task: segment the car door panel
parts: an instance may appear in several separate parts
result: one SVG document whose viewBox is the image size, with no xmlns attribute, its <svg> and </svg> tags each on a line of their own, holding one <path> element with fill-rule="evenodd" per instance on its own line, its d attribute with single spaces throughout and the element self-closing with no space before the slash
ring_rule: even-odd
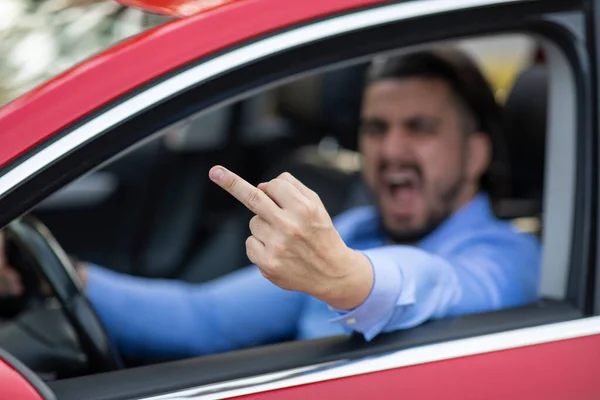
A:
<svg viewBox="0 0 600 400">
<path fill-rule="evenodd" d="M 451 344 L 452 340 L 467 338 L 476 339 L 481 336 L 508 331 L 526 326 L 538 327 L 562 321 L 576 321 L 582 314 L 576 309 L 560 302 L 547 301 L 540 304 L 478 315 L 473 315 L 447 320 L 433 321 L 413 329 L 381 335 L 366 343 L 361 336 L 338 336 L 314 340 L 278 344 L 219 355 L 211 355 L 191 360 L 179 361 L 86 377 L 50 382 L 49 385 L 60 400 L 75 400 L 84 392 L 88 400 L 137 398 L 195 388 L 191 393 L 198 396 L 216 391 L 223 395 L 227 384 L 216 383 L 237 380 L 234 386 L 249 386 L 245 389 L 255 389 L 256 383 L 251 377 L 262 376 L 269 381 L 269 374 L 275 374 L 278 381 L 282 379 L 280 372 L 306 368 L 310 371 L 320 371 L 324 364 L 343 368 L 347 360 L 366 361 L 374 357 L 387 355 L 445 342 L 449 347 L 463 349 L 459 342 Z M 391 357 L 392 365 L 403 358 Z M 535 340 L 535 332 L 531 337 Z"/>
<path fill-rule="evenodd" d="M 600 334 L 465 357 L 455 358 L 354 376 L 263 392 L 239 397 L 248 400 L 335 398 L 364 399 L 368 398 L 385 399 L 409 398 L 417 400 L 450 398 L 502 400 L 510 399 L 547 400 L 597 399 L 600 389 L 600 381 L 596 373 L 600 368 L 600 357 L 589 349 L 600 349 Z"/>
<path fill-rule="evenodd" d="M 35 374 L 18 360 L 11 355 L 0 348 L 0 399 L 13 400 L 13 399 L 24 400 L 55 400 L 56 398 L 54 394 L 45 383 L 40 380 Z"/>
</svg>

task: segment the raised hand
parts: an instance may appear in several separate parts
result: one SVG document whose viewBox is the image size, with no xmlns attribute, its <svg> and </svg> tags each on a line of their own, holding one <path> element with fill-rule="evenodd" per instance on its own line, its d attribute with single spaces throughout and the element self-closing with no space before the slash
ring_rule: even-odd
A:
<svg viewBox="0 0 600 400">
<path fill-rule="evenodd" d="M 348 311 L 358 306 L 369 296 L 373 283 L 373 273 L 369 260 L 362 254 L 347 247 L 336 230 L 323 204 L 317 194 L 308 188 L 290 174 L 285 173 L 267 183 L 263 183 L 255 187 L 234 173 L 220 166 L 210 169 L 209 175 L 212 180 L 242 203 L 256 215 L 250 221 L 251 236 L 246 240 L 246 249 L 249 259 L 257 265 L 264 277 L 283 289 L 303 292 L 327 302 L 330 306 Z"/>
</svg>

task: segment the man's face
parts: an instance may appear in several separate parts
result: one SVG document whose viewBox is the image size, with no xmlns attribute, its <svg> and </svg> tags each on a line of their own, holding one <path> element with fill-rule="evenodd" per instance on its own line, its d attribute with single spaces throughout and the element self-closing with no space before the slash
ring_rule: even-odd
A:
<svg viewBox="0 0 600 400">
<path fill-rule="evenodd" d="M 398 243 L 415 242 L 434 229 L 454 211 L 469 201 L 477 193 L 479 179 L 489 163 L 490 145 L 486 135 L 478 133 L 467 133 L 467 126 L 464 116 L 449 86 L 441 80 L 426 78 L 376 80 L 366 88 L 361 116 L 360 148 L 362 156 L 364 177 L 379 207 L 384 227 L 392 240 Z"/>
</svg>

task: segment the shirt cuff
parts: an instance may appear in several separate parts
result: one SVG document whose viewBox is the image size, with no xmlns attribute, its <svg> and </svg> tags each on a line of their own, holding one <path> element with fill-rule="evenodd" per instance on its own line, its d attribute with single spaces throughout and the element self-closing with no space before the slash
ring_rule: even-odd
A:
<svg viewBox="0 0 600 400">
<path fill-rule="evenodd" d="M 340 323 L 348 329 L 362 333 L 366 340 L 370 340 L 381 332 L 393 314 L 396 303 L 401 293 L 402 279 L 402 275 L 400 269 L 387 253 L 375 250 L 369 250 L 361 252 L 370 260 L 373 269 L 374 277 L 373 287 L 367 299 L 359 306 L 350 312 L 332 309 L 341 315 L 328 321 L 335 323 Z"/>
</svg>

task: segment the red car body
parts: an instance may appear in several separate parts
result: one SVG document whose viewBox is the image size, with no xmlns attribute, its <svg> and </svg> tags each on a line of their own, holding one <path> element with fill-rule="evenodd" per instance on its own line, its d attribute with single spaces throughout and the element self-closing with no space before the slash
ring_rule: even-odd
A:
<svg viewBox="0 0 600 400">
<path fill-rule="evenodd" d="M 351 365 L 317 375 L 287 377 L 283 386 L 272 382 L 259 383 L 249 389 L 231 387 L 221 394 L 225 397 L 244 396 L 248 399 L 365 398 L 396 398 L 427 399 L 450 398 L 473 399 L 600 399 L 600 318 L 588 311 L 584 318 L 429 345 L 386 355 L 371 362 L 364 360 L 359 369 Z M 208 2 L 185 0 L 122 0 L 126 4 L 172 15 L 186 16 L 126 41 L 88 60 L 0 109 L 0 164 L 5 172 L 27 159 L 34 149 L 68 130 L 73 125 L 120 98 L 200 59 L 219 55 L 229 49 L 290 27 L 386 3 L 379 0 L 288 0 L 284 3 L 274 0 L 251 0 Z M 0 399 L 37 400 L 43 398 L 38 389 L 17 369 L 0 359 Z M 477 7 L 477 1 L 465 2 L 463 6 L 442 1 L 420 2 L 425 7 L 439 7 L 439 14 L 447 9 Z M 3 196 L 14 182 L 0 182 Z M 17 211 L 11 212 L 4 221 L 17 217 Z"/>
</svg>

